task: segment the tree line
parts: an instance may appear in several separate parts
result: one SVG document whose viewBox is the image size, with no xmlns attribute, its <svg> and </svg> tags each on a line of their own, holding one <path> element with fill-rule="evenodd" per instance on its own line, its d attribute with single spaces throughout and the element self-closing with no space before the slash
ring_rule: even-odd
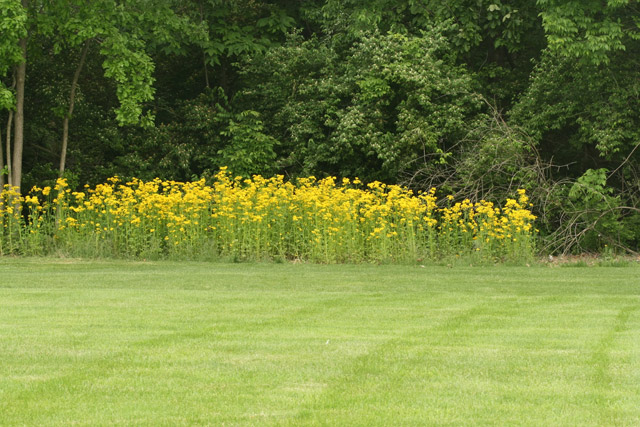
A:
<svg viewBox="0 0 640 427">
<path fill-rule="evenodd" d="M 532 197 L 545 251 L 556 252 L 609 248 L 637 252 L 640 239 L 640 67 L 640 14 L 636 0 L 365 0 L 190 0 L 0 0 L 0 182 L 27 190 L 64 176 L 74 185 L 102 182 L 110 176 L 187 180 L 212 176 L 224 165 L 237 175 L 340 176 L 402 184 L 419 191 L 433 187 L 460 200 L 501 200 L 524 187 Z"/>
</svg>

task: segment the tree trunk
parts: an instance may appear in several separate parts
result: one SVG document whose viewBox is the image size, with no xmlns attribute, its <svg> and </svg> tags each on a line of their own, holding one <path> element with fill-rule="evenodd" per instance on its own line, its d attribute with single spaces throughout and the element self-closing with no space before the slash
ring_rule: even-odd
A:
<svg viewBox="0 0 640 427">
<path fill-rule="evenodd" d="M 12 159 L 11 140 L 13 121 L 13 110 L 9 109 L 6 130 L 6 151 L 3 152 L 6 154 L 7 180 L 7 184 L 11 187 L 13 182 L 12 177 Z M 13 76 L 11 90 L 15 90 L 16 84 L 16 74 L 14 68 L 13 72 Z M 0 152 L 3 151 L 0 146 Z M 1 140 L 0 143 L 1 146 Z"/>
<path fill-rule="evenodd" d="M 12 157 L 11 146 L 11 131 L 13 123 L 13 113 L 10 109 L 7 123 L 6 146 L 6 163 L 8 172 L 7 179 L 7 183 L 11 186 L 13 185 L 12 170 L 12 160 L 11 155 Z"/>
<path fill-rule="evenodd" d="M 4 154 L 3 156 L 4 151 L 0 145 L 0 193 L 2 192 L 6 183 L 5 180 L 4 167 L 5 169 Z M 0 130 L 0 139 L 1 141 L 2 134 L 1 127 Z M 7 128 L 7 133 L 9 133 L 11 128 Z"/>
<path fill-rule="evenodd" d="M 59 177 L 63 176 L 65 168 L 68 140 L 69 122 L 73 112 L 75 100 L 75 94 L 79 77 L 84 64 L 89 44 L 89 40 L 87 40 L 84 45 L 79 63 L 74 74 L 70 90 L 69 107 L 63 121 L 63 131 L 62 144 L 59 168 Z"/>
<path fill-rule="evenodd" d="M 207 63 L 206 53 L 203 53 L 203 59 L 204 71 L 206 88 L 209 89 L 210 87 L 208 70 Z"/>
<path fill-rule="evenodd" d="M 210 87 L 209 77 L 207 63 L 207 56 L 205 51 L 203 49 L 203 60 L 204 72 L 206 88 L 209 89 Z M 202 25 L 204 21 L 204 9 L 203 2 L 201 1 L 199 2 L 200 16 L 200 24 Z"/>
<path fill-rule="evenodd" d="M 15 117 L 13 157 L 12 166 L 13 166 L 12 175 L 12 184 L 20 190 L 22 174 L 22 160 L 24 136 L 24 100 L 25 90 L 26 68 L 27 42 L 26 36 L 19 41 L 23 57 L 22 62 L 16 67 L 16 108 Z"/>
</svg>

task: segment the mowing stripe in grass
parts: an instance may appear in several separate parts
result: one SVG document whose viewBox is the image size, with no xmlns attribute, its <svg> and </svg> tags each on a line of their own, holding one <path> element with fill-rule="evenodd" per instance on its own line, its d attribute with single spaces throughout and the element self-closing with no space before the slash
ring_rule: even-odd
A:
<svg viewBox="0 0 640 427">
<path fill-rule="evenodd" d="M 441 413 L 434 418 L 425 419 L 419 408 L 431 399 L 430 394 L 441 393 L 439 378 L 444 374 L 440 368 L 443 364 L 442 355 L 468 350 L 468 342 L 479 335 L 491 335 L 505 328 L 514 317 L 527 315 L 534 311 L 536 305 L 549 303 L 550 298 L 539 298 L 533 303 L 519 303 L 512 296 L 510 304 L 505 306 L 503 301 L 498 309 L 495 301 L 489 301 L 452 312 L 447 309 L 448 315 L 435 324 L 425 328 L 413 328 L 405 331 L 401 336 L 387 341 L 354 360 L 341 375 L 332 381 L 322 395 L 316 396 L 309 406 L 301 411 L 293 424 L 335 410 L 336 402 L 341 402 L 337 409 L 349 424 L 393 423 L 395 415 L 385 421 L 376 410 L 379 406 L 392 401 L 397 409 L 402 408 L 403 417 L 412 423 L 429 422 L 437 423 Z M 366 418 L 349 419 L 350 413 L 342 402 L 358 403 L 369 408 Z M 485 345 L 479 348 L 474 346 L 472 354 L 477 352 L 497 355 L 508 353 L 511 349 L 494 345 Z M 462 423 L 471 419 L 471 415 L 460 411 L 450 422 Z M 464 388 L 458 389 L 458 384 L 453 382 L 446 387 L 462 396 L 468 392 Z M 491 376 L 492 367 L 485 368 L 484 376 Z M 322 422 L 317 418 L 312 418 L 314 422 Z M 372 401 L 369 396 L 378 396 Z M 476 417 L 475 422 L 481 421 Z"/>
<path fill-rule="evenodd" d="M 616 399 L 611 397 L 616 395 L 613 385 L 615 384 L 612 372 L 613 365 L 618 357 L 614 353 L 616 345 L 615 340 L 622 333 L 629 329 L 628 323 L 631 315 L 638 310 L 639 304 L 623 306 L 604 332 L 593 350 L 592 357 L 590 362 L 593 368 L 594 397 L 598 403 L 598 407 L 600 410 L 600 420 L 603 425 L 621 425 L 620 420 L 620 409 L 617 404 Z"/>
</svg>

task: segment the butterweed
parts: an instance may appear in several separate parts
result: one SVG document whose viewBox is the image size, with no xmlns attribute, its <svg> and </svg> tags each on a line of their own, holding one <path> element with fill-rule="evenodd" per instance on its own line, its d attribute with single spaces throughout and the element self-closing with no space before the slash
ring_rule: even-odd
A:
<svg viewBox="0 0 640 427">
<path fill-rule="evenodd" d="M 0 195 L 1 254 L 56 251 L 78 256 L 161 257 L 184 259 L 299 259 L 320 262 L 359 262 L 363 261 L 414 262 L 420 259 L 439 259 L 452 256 L 500 260 L 523 259 L 532 256 L 534 243 L 533 217 L 525 190 L 518 190 L 516 199 L 508 199 L 501 209 L 486 201 L 474 203 L 468 200 L 456 203 L 447 197 L 439 207 L 435 188 L 417 195 L 403 187 L 374 182 L 365 185 L 358 180 L 306 177 L 290 182 L 280 175 L 269 178 L 255 176 L 249 179 L 231 176 L 223 167 L 209 186 L 204 179 L 193 182 L 178 182 L 157 179 L 145 182 L 136 178 L 124 183 L 117 177 L 81 192 L 72 192 L 65 180 L 59 180 L 54 187 L 34 188 L 24 199 L 13 189 L 6 187 Z M 25 206 L 26 216 L 19 215 L 17 205 Z"/>
</svg>

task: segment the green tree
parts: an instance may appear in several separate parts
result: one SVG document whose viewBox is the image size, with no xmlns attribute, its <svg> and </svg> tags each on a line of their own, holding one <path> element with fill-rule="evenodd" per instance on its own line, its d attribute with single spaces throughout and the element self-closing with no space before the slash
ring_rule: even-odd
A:
<svg viewBox="0 0 640 427">
<path fill-rule="evenodd" d="M 640 39 L 640 17 L 637 0 L 608 0 L 604 1 L 596 0 L 537 0 L 537 4 L 541 9 L 541 15 L 549 48 L 551 52 L 597 65 L 609 63 L 611 55 L 618 51 L 625 51 L 630 44 Z"/>
<path fill-rule="evenodd" d="M 6 146 L 8 181 L 10 185 L 19 185 L 21 176 L 21 161 L 23 142 L 24 105 L 24 83 L 26 70 L 27 16 L 24 8 L 26 1 L 4 0 L 0 3 L 0 27 L 2 31 L 0 41 L 0 110 L 4 109 L 9 111 L 8 116 L 6 134 Z M 10 89 L 1 80 L 9 72 L 13 81 Z M 13 131 L 14 139 L 14 148 L 12 153 L 11 146 L 11 136 Z M 6 165 L 1 165 L 3 170 Z"/>
<path fill-rule="evenodd" d="M 389 32 L 418 36 L 423 31 L 428 31 L 435 26 L 440 27 L 458 64 L 464 65 L 478 83 L 479 90 L 486 98 L 491 100 L 501 109 L 510 107 L 516 95 L 525 89 L 531 68 L 531 60 L 537 58 L 545 45 L 544 34 L 535 2 L 524 0 L 456 0 L 452 1 L 432 0 L 403 0 L 399 1 L 383 0 L 366 1 L 362 0 L 327 0 L 322 9 L 325 32 L 348 46 L 362 33 L 377 29 L 382 34 Z"/>
<path fill-rule="evenodd" d="M 243 106 L 258 105 L 261 116 L 272 118 L 265 125 L 269 135 L 281 142 L 279 156 L 282 167 L 294 173 L 323 173 L 355 176 L 370 179 L 394 180 L 399 172 L 417 158 L 441 152 L 442 146 L 453 142 L 459 135 L 466 119 L 477 110 L 479 98 L 473 89 L 472 81 L 462 68 L 454 64 L 445 39 L 437 28 L 419 36 L 366 34 L 346 52 L 336 51 L 330 41 L 313 39 L 306 42 L 296 35 L 285 46 L 254 56 L 247 62 L 243 74 L 249 88 L 239 94 L 236 102 Z"/>
<path fill-rule="evenodd" d="M 116 120 L 121 124 L 141 123 L 146 126 L 154 120 L 151 111 L 142 112 L 144 104 L 153 98 L 154 64 L 148 52 L 149 48 L 160 46 L 169 51 L 176 51 L 185 35 L 196 34 L 188 19 L 175 13 L 171 1 L 149 3 L 145 0 L 122 2 L 112 0 L 92 1 L 70 0 L 42 3 L 34 1 L 23 0 L 21 7 L 11 6 L 15 13 L 3 15 L 3 27 L 28 28 L 28 33 L 13 31 L 23 60 L 15 66 L 16 84 L 16 106 L 12 171 L 13 185 L 20 187 L 22 176 L 22 161 L 24 126 L 23 117 L 28 40 L 40 41 L 44 38 L 52 40 L 52 53 L 56 54 L 64 50 L 77 50 L 80 60 L 71 80 L 69 96 L 63 114 L 63 151 L 60 164 L 60 173 L 64 171 L 69 122 L 73 109 L 78 78 L 83 65 L 87 47 L 90 42 L 98 43 L 105 76 L 116 82 L 116 93 L 120 104 L 115 113 Z M 8 59 L 15 58 L 15 45 L 11 54 Z M 3 61 L 5 67 L 12 65 L 9 61 Z"/>
<path fill-rule="evenodd" d="M 640 119 L 639 108 L 640 90 L 637 58 L 640 53 L 640 37 L 637 1 L 569 1 L 539 0 L 537 4 L 540 9 L 548 45 L 531 76 L 528 87 L 510 113 L 510 123 L 523 127 L 534 139 L 543 159 L 557 166 L 548 170 L 551 182 L 556 184 L 555 202 L 546 206 L 550 234 L 556 238 L 555 249 L 572 247 L 594 250 L 604 243 L 620 245 L 628 249 L 636 247 L 640 241 L 639 215 L 640 173 L 639 163 Z M 606 207 L 606 215 L 597 213 L 598 207 Z M 588 194 L 582 190 L 592 188 Z M 611 226 L 616 222 L 621 226 Z"/>
</svg>

